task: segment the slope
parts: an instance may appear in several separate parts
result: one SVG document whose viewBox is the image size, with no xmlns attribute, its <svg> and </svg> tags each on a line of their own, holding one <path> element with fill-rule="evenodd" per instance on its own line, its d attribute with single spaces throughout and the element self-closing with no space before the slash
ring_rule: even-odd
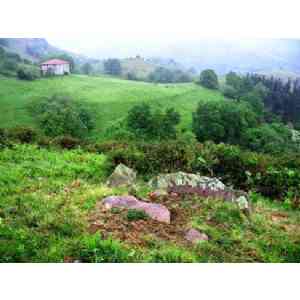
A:
<svg viewBox="0 0 300 300">
<path fill-rule="evenodd" d="M 105 76 L 97 77 L 91 77 L 80 75 L 73 75 L 68 77 L 61 77 L 46 79 L 42 79 L 32 82 L 27 82 L 4 77 L 0 78 L 0 110 L 1 114 L 0 123 L 0 127 L 12 127 L 20 125 L 35 126 L 34 118 L 28 113 L 26 108 L 29 102 L 43 97 L 55 94 L 67 94 L 78 101 L 84 102 L 95 112 L 96 118 L 96 128 L 92 135 L 95 137 L 100 136 L 107 128 L 126 116 L 127 111 L 136 103 L 147 102 L 156 108 L 160 108 L 173 107 L 180 112 L 182 118 L 181 127 L 191 127 L 192 113 L 195 109 L 198 102 L 215 99 L 223 100 L 224 98 L 219 92 L 208 90 L 192 83 L 182 84 L 154 84 L 141 82 L 129 81 Z"/>
</svg>

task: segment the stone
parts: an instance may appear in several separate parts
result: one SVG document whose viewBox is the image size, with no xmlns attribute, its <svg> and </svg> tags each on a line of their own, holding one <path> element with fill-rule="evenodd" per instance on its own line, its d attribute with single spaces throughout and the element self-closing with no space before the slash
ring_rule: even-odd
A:
<svg viewBox="0 0 300 300">
<path fill-rule="evenodd" d="M 192 228 L 188 230 L 185 235 L 185 239 L 190 242 L 194 244 L 195 244 L 201 241 L 208 241 L 208 236 L 204 233 L 202 233 L 195 229 Z"/>
<path fill-rule="evenodd" d="M 166 223 L 170 224 L 170 212 L 164 205 L 153 203 L 149 203 L 142 201 L 141 201 L 136 198 L 132 196 L 111 196 L 104 198 L 102 202 L 104 206 L 106 209 L 110 209 L 114 207 L 131 209 L 135 209 L 144 211 L 149 217 L 157 221 Z"/>
<path fill-rule="evenodd" d="M 238 205 L 240 209 L 244 210 L 248 210 L 249 208 L 249 204 L 247 198 L 245 196 L 241 196 L 236 199 L 235 200 L 235 201 Z"/>
<path fill-rule="evenodd" d="M 152 188 L 162 190 L 167 190 L 175 186 L 185 186 L 198 187 L 208 189 L 212 191 L 222 191 L 226 189 L 226 187 L 220 180 L 216 178 L 212 178 L 196 174 L 181 172 L 177 172 L 175 173 L 165 174 L 159 175 L 150 180 L 149 184 Z"/>
<path fill-rule="evenodd" d="M 135 182 L 136 178 L 136 172 L 130 168 L 129 168 L 123 164 L 119 164 L 109 178 L 107 182 L 107 185 L 110 187 L 130 186 L 133 186 Z"/>
<path fill-rule="evenodd" d="M 176 198 L 179 193 L 179 195 L 188 194 L 194 194 L 203 197 L 219 198 L 225 201 L 229 201 L 237 204 L 241 210 L 243 210 L 246 214 L 251 213 L 249 201 L 246 193 L 242 191 L 235 190 L 231 188 L 224 185 L 220 180 L 216 178 L 212 178 L 195 174 L 188 173 L 182 172 L 178 172 L 174 173 L 166 174 L 159 175 L 150 180 L 148 184 L 153 188 L 159 191 L 164 191 L 168 192 L 171 197 Z M 156 193 L 154 193 L 153 199 L 157 199 L 155 197 Z"/>
</svg>

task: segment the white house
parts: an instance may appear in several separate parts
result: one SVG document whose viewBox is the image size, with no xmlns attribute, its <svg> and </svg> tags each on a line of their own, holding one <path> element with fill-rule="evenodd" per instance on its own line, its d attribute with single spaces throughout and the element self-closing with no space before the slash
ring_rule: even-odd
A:
<svg viewBox="0 0 300 300">
<path fill-rule="evenodd" d="M 70 74 L 70 63 L 67 61 L 59 59 L 51 59 L 40 64 L 40 68 L 42 75 L 48 75 L 46 74 L 55 75 L 65 75 Z"/>
</svg>

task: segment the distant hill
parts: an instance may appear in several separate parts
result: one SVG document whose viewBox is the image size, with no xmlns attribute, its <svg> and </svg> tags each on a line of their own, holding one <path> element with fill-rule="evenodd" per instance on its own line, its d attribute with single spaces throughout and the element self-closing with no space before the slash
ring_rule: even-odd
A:
<svg viewBox="0 0 300 300">
<path fill-rule="evenodd" d="M 33 62 L 39 62 L 44 58 L 52 55 L 67 54 L 73 57 L 75 63 L 80 64 L 87 62 L 89 59 L 83 55 L 78 54 L 55 47 L 48 43 L 46 39 L 42 38 L 0 38 L 0 47 L 4 48 L 5 51 L 18 54 L 24 59 L 27 59 Z"/>
<path fill-rule="evenodd" d="M 300 40 L 280 39 L 265 39 L 257 40 L 253 39 L 241 40 L 231 40 L 207 39 L 196 42 L 187 42 L 180 44 L 170 45 L 164 49 L 160 49 L 161 57 L 172 57 L 180 64 L 188 68 L 192 67 L 199 71 L 209 68 L 216 70 L 220 74 L 224 74 L 232 70 L 241 73 L 264 73 L 268 74 L 273 73 L 296 75 L 300 75 Z"/>
<path fill-rule="evenodd" d="M 119 57 L 130 56 L 129 52 L 133 53 L 138 53 L 143 57 L 147 58 L 146 61 L 151 63 L 188 70 L 192 68 L 198 73 L 204 69 L 211 68 L 215 70 L 220 76 L 232 70 L 241 73 L 261 73 L 288 74 L 294 76 L 300 76 L 300 40 L 292 39 L 207 39 L 196 39 L 164 43 L 154 42 L 143 48 L 134 44 L 129 45 L 129 42 L 116 46 L 112 49 L 109 45 L 105 45 L 98 49 L 94 49 L 92 44 L 90 50 L 86 50 L 87 55 L 93 53 L 93 57 L 98 58 L 107 57 L 108 53 L 115 57 Z"/>
<path fill-rule="evenodd" d="M 163 67 L 171 69 L 179 69 L 194 74 L 201 72 L 204 69 L 210 68 L 215 70 L 220 75 L 224 75 L 230 71 L 234 71 L 240 73 L 258 73 L 277 76 L 284 78 L 291 77 L 300 77 L 300 40 L 284 39 L 253 39 L 235 40 L 213 39 L 203 39 L 196 41 L 188 41 L 158 45 L 155 47 L 148 47 L 137 52 L 136 45 L 131 47 L 132 52 L 141 54 L 126 58 L 120 58 L 123 69 L 123 76 L 131 72 L 136 73 L 138 78 L 145 78 L 157 67 Z M 105 46 L 101 49 L 93 51 L 93 60 L 84 55 L 78 54 L 58 48 L 48 43 L 46 39 L 40 38 L 0 38 L 0 46 L 7 51 L 17 53 L 22 57 L 36 62 L 49 55 L 65 53 L 71 55 L 74 59 L 76 65 L 81 65 L 86 62 L 92 63 L 99 73 L 103 71 L 103 56 L 100 54 L 105 52 Z M 110 57 L 118 57 L 112 52 Z"/>
<path fill-rule="evenodd" d="M 65 52 L 64 51 L 50 45 L 45 39 L 41 38 L 0 38 L 0 46 L 4 48 L 6 51 L 15 53 L 19 54 L 23 58 L 25 58 L 34 61 L 38 61 L 43 57 L 51 54 L 52 53 L 61 52 Z"/>
</svg>

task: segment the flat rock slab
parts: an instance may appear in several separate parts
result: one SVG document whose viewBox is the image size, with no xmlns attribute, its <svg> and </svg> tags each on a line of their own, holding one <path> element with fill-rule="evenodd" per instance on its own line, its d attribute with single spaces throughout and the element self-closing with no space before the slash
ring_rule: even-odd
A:
<svg viewBox="0 0 300 300">
<path fill-rule="evenodd" d="M 208 240 L 208 236 L 204 233 L 202 233 L 197 230 L 192 228 L 193 229 L 190 229 L 186 232 L 185 239 L 190 242 L 194 244 L 195 244 L 201 241 L 206 241 Z"/>
<path fill-rule="evenodd" d="M 170 224 L 170 212 L 164 205 L 153 203 L 149 203 L 142 201 L 141 201 L 136 198 L 132 196 L 111 196 L 104 198 L 102 202 L 104 206 L 106 209 L 110 209 L 114 207 L 133 209 L 141 210 L 145 212 L 149 217 L 157 221 L 166 223 Z"/>
</svg>

